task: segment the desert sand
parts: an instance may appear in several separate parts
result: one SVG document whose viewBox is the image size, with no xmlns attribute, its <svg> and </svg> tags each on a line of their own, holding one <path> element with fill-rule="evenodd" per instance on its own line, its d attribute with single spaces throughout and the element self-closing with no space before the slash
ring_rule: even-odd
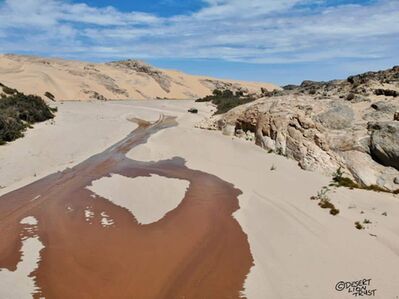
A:
<svg viewBox="0 0 399 299">
<path fill-rule="evenodd" d="M 32 56 L 8 55 L 0 55 L 0 83 L 25 93 L 38 95 L 44 97 L 47 91 L 52 94 L 56 100 L 79 100 L 98 99 L 102 100 L 147 99 L 163 98 L 172 99 L 192 99 L 202 97 L 211 93 L 217 87 L 228 87 L 232 89 L 242 88 L 252 92 L 259 92 L 261 87 L 271 90 L 280 88 L 270 83 L 259 83 L 224 80 L 200 76 L 195 76 L 172 70 L 158 69 L 139 61 L 131 60 L 106 63 L 93 63 L 36 57 Z"/>
<path fill-rule="evenodd" d="M 55 123 L 47 122 L 28 131 L 26 137 L 0 148 L 2 197 L 0 201 L 0 231 L 13 219 L 35 216 L 38 220 L 38 230 L 48 231 L 53 244 L 63 244 L 65 248 L 52 248 L 47 238 L 40 237 L 44 247 L 35 278 L 42 293 L 54 295 L 53 290 L 64 290 L 66 295 L 74 289 L 85 290 L 84 278 L 81 285 L 70 284 L 67 291 L 56 279 L 62 269 L 73 265 L 73 260 L 63 258 L 64 250 L 75 253 L 74 258 L 84 258 L 89 266 L 102 253 L 115 253 L 113 244 L 117 244 L 119 254 L 123 257 L 131 244 L 139 244 L 146 251 L 153 242 L 173 257 L 173 264 L 160 251 L 150 256 L 164 266 L 156 279 L 141 282 L 154 287 L 169 286 L 160 293 L 153 292 L 149 298 L 170 298 L 176 295 L 197 298 L 205 294 L 210 298 L 208 291 L 226 288 L 225 281 L 232 282 L 230 297 L 266 298 L 354 298 L 347 290 L 335 291 L 336 283 L 371 279 L 368 289 L 376 289 L 376 298 L 394 298 L 398 297 L 399 241 L 399 203 L 396 195 L 339 188 L 330 197 L 341 213 L 334 217 L 309 199 L 330 182 L 331 178 L 318 173 L 301 170 L 295 162 L 274 154 L 269 154 L 249 142 L 233 137 L 226 137 L 219 132 L 196 129 L 194 125 L 210 114 L 213 107 L 189 101 L 129 101 L 125 102 L 78 102 L 58 104 L 59 110 Z M 141 175 L 133 174 L 129 168 L 118 168 L 119 175 L 139 179 L 153 175 L 168 177 L 173 191 L 188 187 L 180 182 L 188 178 L 191 184 L 183 200 L 181 193 L 172 198 L 168 188 L 160 188 L 155 195 L 169 201 L 168 206 L 157 212 L 147 231 L 148 235 L 138 233 L 142 228 L 138 219 L 148 219 L 148 208 L 120 211 L 115 194 L 91 193 L 87 188 L 93 185 L 104 183 L 96 187 L 112 193 L 106 185 L 112 177 L 108 170 L 114 166 L 107 157 L 93 175 L 90 167 L 98 158 L 83 160 L 105 150 L 102 155 L 111 155 L 117 149 L 127 152 L 116 156 L 116 161 L 132 162 Z M 138 125 L 130 121 L 135 117 L 152 121 L 161 119 L 163 115 L 176 116 L 177 125 L 154 131 L 145 142 L 134 144 L 119 142 Z M 119 282 L 109 279 L 108 273 L 115 271 L 131 271 L 118 260 L 110 258 L 90 283 L 105 279 L 103 296 L 112 296 L 112 283 L 123 283 L 124 288 L 147 294 L 146 288 L 135 288 L 126 277 L 121 276 Z M 5 216 L 9 207 L 20 203 L 7 204 L 7 199 L 13 197 L 12 189 L 24 201 L 33 201 L 13 216 Z M 5 260 L 0 259 L 1 272 L 15 270 L 21 257 L 10 253 Z M 22 248 L 17 227 L 7 227 L 5 234 L 9 243 Z M 157 269 L 155 263 L 145 263 L 149 256 L 144 254 L 136 263 L 139 270 L 151 272 Z M 151 179 L 140 180 L 142 190 L 156 188 L 157 182 Z M 73 274 L 82 278 L 92 274 L 89 267 L 78 267 Z M 45 189 L 41 192 L 30 192 L 54 180 L 58 182 L 53 189 Z M 369 220 L 365 230 L 357 230 L 353 222 Z M 100 253 L 95 254 L 90 249 L 93 243 L 102 244 Z M 199 115 L 188 114 L 186 110 L 193 105 L 199 109 Z M 192 284 L 191 277 L 204 277 L 204 282 Z M 177 241 L 177 251 L 169 247 L 168 239 Z M 43 177 L 42 181 L 23 189 L 18 188 Z M 11 249 L 1 244 L 0 257 Z M 79 229 L 87 240 L 73 234 L 74 229 Z M 67 165 L 70 169 L 46 178 L 47 174 L 64 170 Z M 126 236 L 123 242 L 115 236 L 118 232 Z M 201 196 L 215 199 L 201 203 Z M 75 277 L 68 275 L 64 280 L 74 282 Z M 50 218 L 47 210 L 58 213 Z M 203 249 L 196 247 L 207 239 Z M 41 217 L 49 222 L 42 225 Z M 58 274 L 47 278 L 46 273 Z M 22 285 L 25 280 L 21 278 L 17 283 Z M 197 260 L 190 253 L 198 253 Z M 228 197 L 217 200 L 218 195 Z M 86 210 L 90 221 L 86 222 Z M 211 213 L 215 208 L 219 214 Z M 220 293 L 216 298 L 227 295 Z M 211 232 L 213 237 L 205 238 Z M 60 229 L 56 234 L 54 228 Z"/>
</svg>

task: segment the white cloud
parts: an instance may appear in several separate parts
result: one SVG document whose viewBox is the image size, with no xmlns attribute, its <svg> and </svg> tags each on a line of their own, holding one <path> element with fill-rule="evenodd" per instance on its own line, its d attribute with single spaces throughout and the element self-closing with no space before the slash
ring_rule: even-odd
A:
<svg viewBox="0 0 399 299">
<path fill-rule="evenodd" d="M 280 12 L 291 8 L 295 5 L 307 1 L 301 0 L 252 0 L 248 1 L 236 0 L 205 0 L 204 2 L 208 3 L 209 7 L 206 8 L 197 13 L 195 16 L 200 19 L 215 19 L 234 18 L 238 17 L 247 19 L 255 16 L 273 12 Z"/>
<path fill-rule="evenodd" d="M 76 4 L 59 0 L 7 0 L 0 4 L 0 50 L 10 52 L 28 51 L 33 53 L 57 55 L 78 58 L 125 58 L 129 57 L 144 58 L 218 58 L 233 61 L 241 61 L 257 63 L 284 63 L 322 61 L 347 58 L 362 59 L 382 59 L 392 56 L 399 51 L 399 1 L 381 0 L 363 5 L 344 5 L 329 7 L 321 5 L 309 8 L 308 4 L 323 4 L 325 1 L 295 0 L 204 0 L 208 6 L 190 15 L 182 15 L 164 18 L 149 14 L 137 12 L 122 12 L 112 7 L 100 8 L 91 7 L 84 3 Z"/>
</svg>

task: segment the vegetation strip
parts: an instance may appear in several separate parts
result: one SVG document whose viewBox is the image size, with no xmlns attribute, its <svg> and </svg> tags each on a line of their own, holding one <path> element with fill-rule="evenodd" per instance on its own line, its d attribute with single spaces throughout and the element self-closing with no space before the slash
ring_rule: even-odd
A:
<svg viewBox="0 0 399 299">
<path fill-rule="evenodd" d="M 24 136 L 23 132 L 33 124 L 38 122 L 42 122 L 54 118 L 54 113 L 58 109 L 49 107 L 45 101 L 41 97 L 33 95 L 26 95 L 16 90 L 8 87 L 0 83 L 0 109 L 0 144 L 4 144 Z"/>
</svg>

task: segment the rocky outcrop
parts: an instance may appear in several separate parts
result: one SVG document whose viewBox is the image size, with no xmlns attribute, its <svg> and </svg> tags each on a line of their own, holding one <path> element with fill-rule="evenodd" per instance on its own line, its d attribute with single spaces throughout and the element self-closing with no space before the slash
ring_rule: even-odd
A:
<svg viewBox="0 0 399 299">
<path fill-rule="evenodd" d="M 376 95 L 380 95 L 396 97 L 399 96 L 399 92 L 395 91 L 397 90 L 383 89 L 377 89 L 374 91 Z"/>
<path fill-rule="evenodd" d="M 393 167 L 399 170 L 399 122 L 394 121 L 382 122 L 368 124 L 371 131 L 371 141 L 370 145 L 371 153 L 382 165 L 389 166 Z"/>
<path fill-rule="evenodd" d="M 305 81 L 299 86 L 289 86 L 275 93 L 265 92 L 265 97 L 248 104 L 237 107 L 218 117 L 218 126 L 222 131 L 228 124 L 230 133 L 234 125 L 236 136 L 246 136 L 247 132 L 255 133 L 255 143 L 269 152 L 274 152 L 296 160 L 301 168 L 321 172 L 331 176 L 340 166 L 348 176 L 364 187 L 375 185 L 387 190 L 396 190 L 399 173 L 399 122 L 395 121 L 398 108 L 397 99 L 383 95 L 376 95 L 373 91 L 378 87 L 389 85 L 389 89 L 399 91 L 399 66 L 383 72 L 374 72 L 350 77 L 346 80 L 323 82 Z"/>
</svg>

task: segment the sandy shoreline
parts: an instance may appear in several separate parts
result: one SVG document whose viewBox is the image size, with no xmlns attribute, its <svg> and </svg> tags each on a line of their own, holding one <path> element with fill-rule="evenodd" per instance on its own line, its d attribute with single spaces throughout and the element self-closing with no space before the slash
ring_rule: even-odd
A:
<svg viewBox="0 0 399 299">
<path fill-rule="evenodd" d="M 179 126 L 163 130 L 150 137 L 147 143 L 137 146 L 126 155 L 130 158 L 141 161 L 156 161 L 180 157 L 185 159 L 189 168 L 212 174 L 232 184 L 243 192 L 239 197 L 240 209 L 233 214 L 247 236 L 254 263 L 244 285 L 244 295 L 248 298 L 264 298 L 265 294 L 277 298 L 354 298 L 351 294 L 333 289 L 339 281 L 353 281 L 363 279 L 371 279 L 370 289 L 377 289 L 376 298 L 395 298 L 398 294 L 399 279 L 396 272 L 399 267 L 399 205 L 398 198 L 388 194 L 340 189 L 331 194 L 332 201 L 341 211 L 338 216 L 332 216 L 309 199 L 331 180 L 319 174 L 300 170 L 293 161 L 266 152 L 247 142 L 222 136 L 219 132 L 204 131 L 193 128 L 194 124 L 209 113 L 209 107 L 188 101 L 180 102 L 151 101 L 146 102 L 90 103 L 69 103 L 60 108 L 55 125 L 43 124 L 27 133 L 26 137 L 0 149 L 1 168 L 0 173 L 0 185 L 7 186 L 0 191 L 0 195 L 56 170 L 62 170 L 67 164 L 72 165 L 104 149 L 125 137 L 135 125 L 125 119 L 134 116 L 152 120 L 157 119 L 160 113 L 178 116 Z M 361 231 L 355 229 L 354 222 L 367 219 L 371 222 Z M 186 109 L 196 104 L 200 109 L 200 115 L 187 114 Z"/>
</svg>

